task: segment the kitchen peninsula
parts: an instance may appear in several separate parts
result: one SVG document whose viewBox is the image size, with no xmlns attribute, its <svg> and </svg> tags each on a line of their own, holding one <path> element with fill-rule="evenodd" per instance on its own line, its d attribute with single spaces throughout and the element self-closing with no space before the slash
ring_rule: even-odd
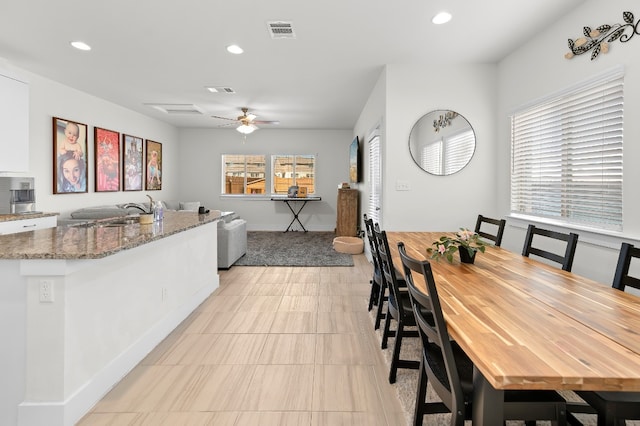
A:
<svg viewBox="0 0 640 426">
<path fill-rule="evenodd" d="M 194 212 L 167 212 L 162 223 L 143 225 L 130 218 L 72 226 L 64 226 L 0 236 L 0 334 L 4 349 L 0 354 L 0 376 L 4 379 L 0 391 L 0 424 L 35 425 L 73 425 L 102 397 L 218 287 L 217 258 L 217 214 L 200 215 Z"/>
</svg>

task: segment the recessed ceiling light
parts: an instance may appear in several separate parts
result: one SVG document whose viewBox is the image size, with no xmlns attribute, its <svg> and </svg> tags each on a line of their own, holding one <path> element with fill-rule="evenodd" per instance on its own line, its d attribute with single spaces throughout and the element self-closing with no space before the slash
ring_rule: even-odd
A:
<svg viewBox="0 0 640 426">
<path fill-rule="evenodd" d="M 85 43 L 81 41 L 73 41 L 69 44 L 75 48 L 80 50 L 87 51 L 91 50 L 91 47 Z"/>
<path fill-rule="evenodd" d="M 226 48 L 229 53 L 236 54 L 241 54 L 244 52 L 242 48 L 240 46 L 233 44 L 235 45 L 230 45 L 226 47 Z"/>
<path fill-rule="evenodd" d="M 452 18 L 452 15 L 448 12 L 443 11 L 439 13 L 432 18 L 432 23 L 439 25 L 442 24 L 449 22 Z"/>
</svg>

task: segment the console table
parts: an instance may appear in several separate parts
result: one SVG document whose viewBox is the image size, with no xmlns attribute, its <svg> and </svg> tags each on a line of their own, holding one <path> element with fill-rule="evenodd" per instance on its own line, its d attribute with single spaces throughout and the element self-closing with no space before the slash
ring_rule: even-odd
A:
<svg viewBox="0 0 640 426">
<path fill-rule="evenodd" d="M 293 216 L 293 218 L 289 224 L 284 232 L 290 231 L 293 224 L 297 221 L 300 226 L 305 233 L 307 230 L 304 226 L 299 219 L 299 215 L 305 206 L 309 201 L 321 201 L 321 197 L 317 196 L 318 197 L 272 197 L 271 200 L 274 201 L 281 201 L 285 203 L 291 212 Z M 295 207 L 297 206 L 290 204 L 293 202 L 303 202 L 296 211 Z"/>
</svg>

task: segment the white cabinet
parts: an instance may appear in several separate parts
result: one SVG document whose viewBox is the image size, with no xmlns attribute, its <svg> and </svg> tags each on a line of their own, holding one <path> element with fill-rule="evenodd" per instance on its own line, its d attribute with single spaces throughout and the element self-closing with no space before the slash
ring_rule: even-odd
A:
<svg viewBox="0 0 640 426">
<path fill-rule="evenodd" d="M 29 172 L 29 89 L 28 84 L 15 78 L 5 75 L 4 71 L 0 70 L 0 127 L 2 131 L 2 137 L 0 137 L 0 172 Z"/>
<path fill-rule="evenodd" d="M 0 222 L 0 235 L 6 234 L 10 234 L 54 227 L 57 226 L 57 216 L 46 216 L 44 217 L 17 220 Z"/>
</svg>

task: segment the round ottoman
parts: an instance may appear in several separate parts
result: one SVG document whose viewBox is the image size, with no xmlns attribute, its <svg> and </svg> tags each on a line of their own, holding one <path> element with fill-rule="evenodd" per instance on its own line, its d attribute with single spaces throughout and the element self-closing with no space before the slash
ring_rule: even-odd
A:
<svg viewBox="0 0 640 426">
<path fill-rule="evenodd" d="M 333 247 L 337 252 L 349 254 L 359 254 L 363 252 L 363 239 L 356 237 L 341 236 L 333 239 Z"/>
</svg>

